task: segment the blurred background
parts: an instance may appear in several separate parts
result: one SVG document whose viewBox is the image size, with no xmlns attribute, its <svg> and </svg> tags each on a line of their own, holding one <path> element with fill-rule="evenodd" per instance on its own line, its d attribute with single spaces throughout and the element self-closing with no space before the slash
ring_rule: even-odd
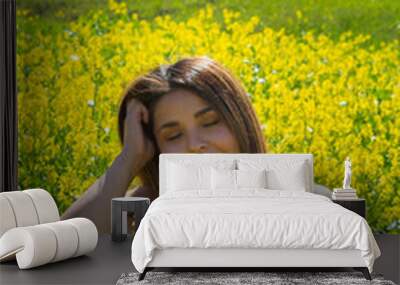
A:
<svg viewBox="0 0 400 285">
<path fill-rule="evenodd" d="M 261 123 L 268 149 L 272 153 L 313 153 L 315 160 L 315 181 L 331 188 L 342 186 L 345 156 L 350 156 L 353 166 L 352 185 L 367 202 L 367 219 L 373 231 L 400 234 L 400 1 L 385 0 L 313 1 L 309 0 L 251 1 L 179 1 L 31 0 L 18 0 L 17 5 L 17 72 L 19 124 L 19 180 L 21 189 L 39 187 L 48 190 L 56 200 L 61 213 L 98 178 L 103 174 L 120 151 L 117 130 L 117 112 L 122 93 L 129 82 L 139 75 L 160 64 L 173 62 L 185 56 L 206 55 L 218 61 L 232 71 L 241 81 L 248 92 Z M 137 185 L 138 181 L 134 180 L 131 186 Z"/>
</svg>

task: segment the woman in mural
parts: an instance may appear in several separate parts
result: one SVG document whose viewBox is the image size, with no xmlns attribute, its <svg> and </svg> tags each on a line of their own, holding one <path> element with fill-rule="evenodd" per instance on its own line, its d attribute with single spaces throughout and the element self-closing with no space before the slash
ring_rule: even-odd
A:
<svg viewBox="0 0 400 285">
<path fill-rule="evenodd" d="M 98 228 L 99 232 L 110 232 L 110 218 L 111 214 L 110 203 L 111 198 L 124 196 L 133 178 L 138 176 L 143 184 L 132 192 L 132 196 L 148 197 L 153 201 L 158 195 L 158 153 L 262 153 L 266 151 L 260 126 L 247 94 L 237 79 L 226 69 L 216 62 L 206 57 L 184 58 L 172 65 L 163 65 L 135 80 L 126 90 L 121 103 L 119 113 L 119 133 L 122 149 L 110 167 L 63 215 L 64 219 L 78 216 L 90 218 Z"/>
</svg>

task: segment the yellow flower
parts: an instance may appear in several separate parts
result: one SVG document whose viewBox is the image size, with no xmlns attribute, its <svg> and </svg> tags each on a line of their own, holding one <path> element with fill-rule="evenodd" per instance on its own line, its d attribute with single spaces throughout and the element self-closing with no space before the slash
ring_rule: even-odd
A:
<svg viewBox="0 0 400 285">
<path fill-rule="evenodd" d="M 21 188 L 40 186 L 54 193 L 61 213 L 99 177 L 104 173 L 120 150 L 117 129 L 117 112 L 123 90 L 132 79 L 160 64 L 171 63 L 185 56 L 208 55 L 227 67 L 241 80 L 251 99 L 254 108 L 259 118 L 269 153 L 313 153 L 315 160 L 315 181 L 333 188 L 340 186 L 343 178 L 343 161 L 347 155 L 353 160 L 354 185 L 359 195 L 367 199 L 368 221 L 373 229 L 400 233 L 399 228 L 391 229 L 390 225 L 400 220 L 400 198 L 397 190 L 400 186 L 400 99 L 399 41 L 393 41 L 377 47 L 368 46 L 369 35 L 355 36 L 350 32 L 341 35 L 336 41 L 322 34 L 317 36 L 311 31 L 306 31 L 299 37 L 269 28 L 258 30 L 259 18 L 242 19 L 240 13 L 228 10 L 223 10 L 224 24 L 218 24 L 214 8 L 209 5 L 184 22 L 177 22 L 169 16 L 156 17 L 152 22 L 140 20 L 137 14 L 128 16 L 126 4 L 110 0 L 108 10 L 86 15 L 69 24 L 64 31 L 48 33 L 38 18 L 31 18 L 28 11 L 18 11 L 19 22 L 17 68 L 19 83 L 19 135 Z M 296 18 L 306 21 L 301 11 L 297 11 Z M 32 24 L 36 29 L 23 29 Z"/>
</svg>

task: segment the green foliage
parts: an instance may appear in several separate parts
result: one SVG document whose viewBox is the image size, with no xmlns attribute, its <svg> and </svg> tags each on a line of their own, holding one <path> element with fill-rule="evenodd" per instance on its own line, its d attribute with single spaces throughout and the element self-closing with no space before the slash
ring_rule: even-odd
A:
<svg viewBox="0 0 400 285">
<path fill-rule="evenodd" d="M 297 4 L 283 1 L 264 5 L 275 11 L 281 11 L 283 3 L 292 3 L 293 7 L 287 10 L 289 16 L 282 23 L 286 29 L 250 16 L 253 6 L 246 2 L 244 15 L 234 10 L 219 10 L 222 3 L 180 17 L 174 17 L 173 11 L 150 21 L 132 12 L 132 6 L 113 2 L 80 16 L 75 20 L 56 25 L 25 10 L 18 10 L 17 68 L 19 111 L 19 176 L 21 189 L 39 187 L 49 190 L 62 212 L 104 173 L 120 150 L 117 131 L 117 113 L 122 91 L 133 78 L 160 64 L 173 62 L 185 56 L 208 55 L 230 69 L 243 83 L 249 94 L 262 126 L 269 152 L 282 153 L 288 152 L 313 153 L 315 158 L 315 177 L 317 182 L 333 188 L 341 185 L 344 159 L 348 154 L 352 158 L 355 187 L 359 195 L 366 198 L 369 225 L 376 231 L 400 232 L 400 119 L 400 55 L 399 42 L 395 40 L 379 43 L 375 35 L 358 35 L 328 26 L 317 31 L 310 15 L 317 15 L 315 9 L 324 5 L 318 2 L 297 11 Z M 153 3 L 142 6 L 150 18 L 158 6 Z M 385 5 L 396 12 L 396 4 L 382 1 L 373 5 Z M 326 2 L 327 7 L 337 7 L 334 3 Z M 352 27 L 362 22 L 355 22 L 344 27 Z"/>
</svg>

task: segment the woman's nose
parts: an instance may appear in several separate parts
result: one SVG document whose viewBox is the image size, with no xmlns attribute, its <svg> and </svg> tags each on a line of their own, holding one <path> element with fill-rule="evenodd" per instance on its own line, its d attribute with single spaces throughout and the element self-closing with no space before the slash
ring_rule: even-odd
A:
<svg viewBox="0 0 400 285">
<path fill-rule="evenodd" d="M 189 153 L 203 153 L 207 152 L 207 144 L 204 138 L 203 138 L 195 131 L 188 134 L 187 144 L 187 148 Z"/>
</svg>

